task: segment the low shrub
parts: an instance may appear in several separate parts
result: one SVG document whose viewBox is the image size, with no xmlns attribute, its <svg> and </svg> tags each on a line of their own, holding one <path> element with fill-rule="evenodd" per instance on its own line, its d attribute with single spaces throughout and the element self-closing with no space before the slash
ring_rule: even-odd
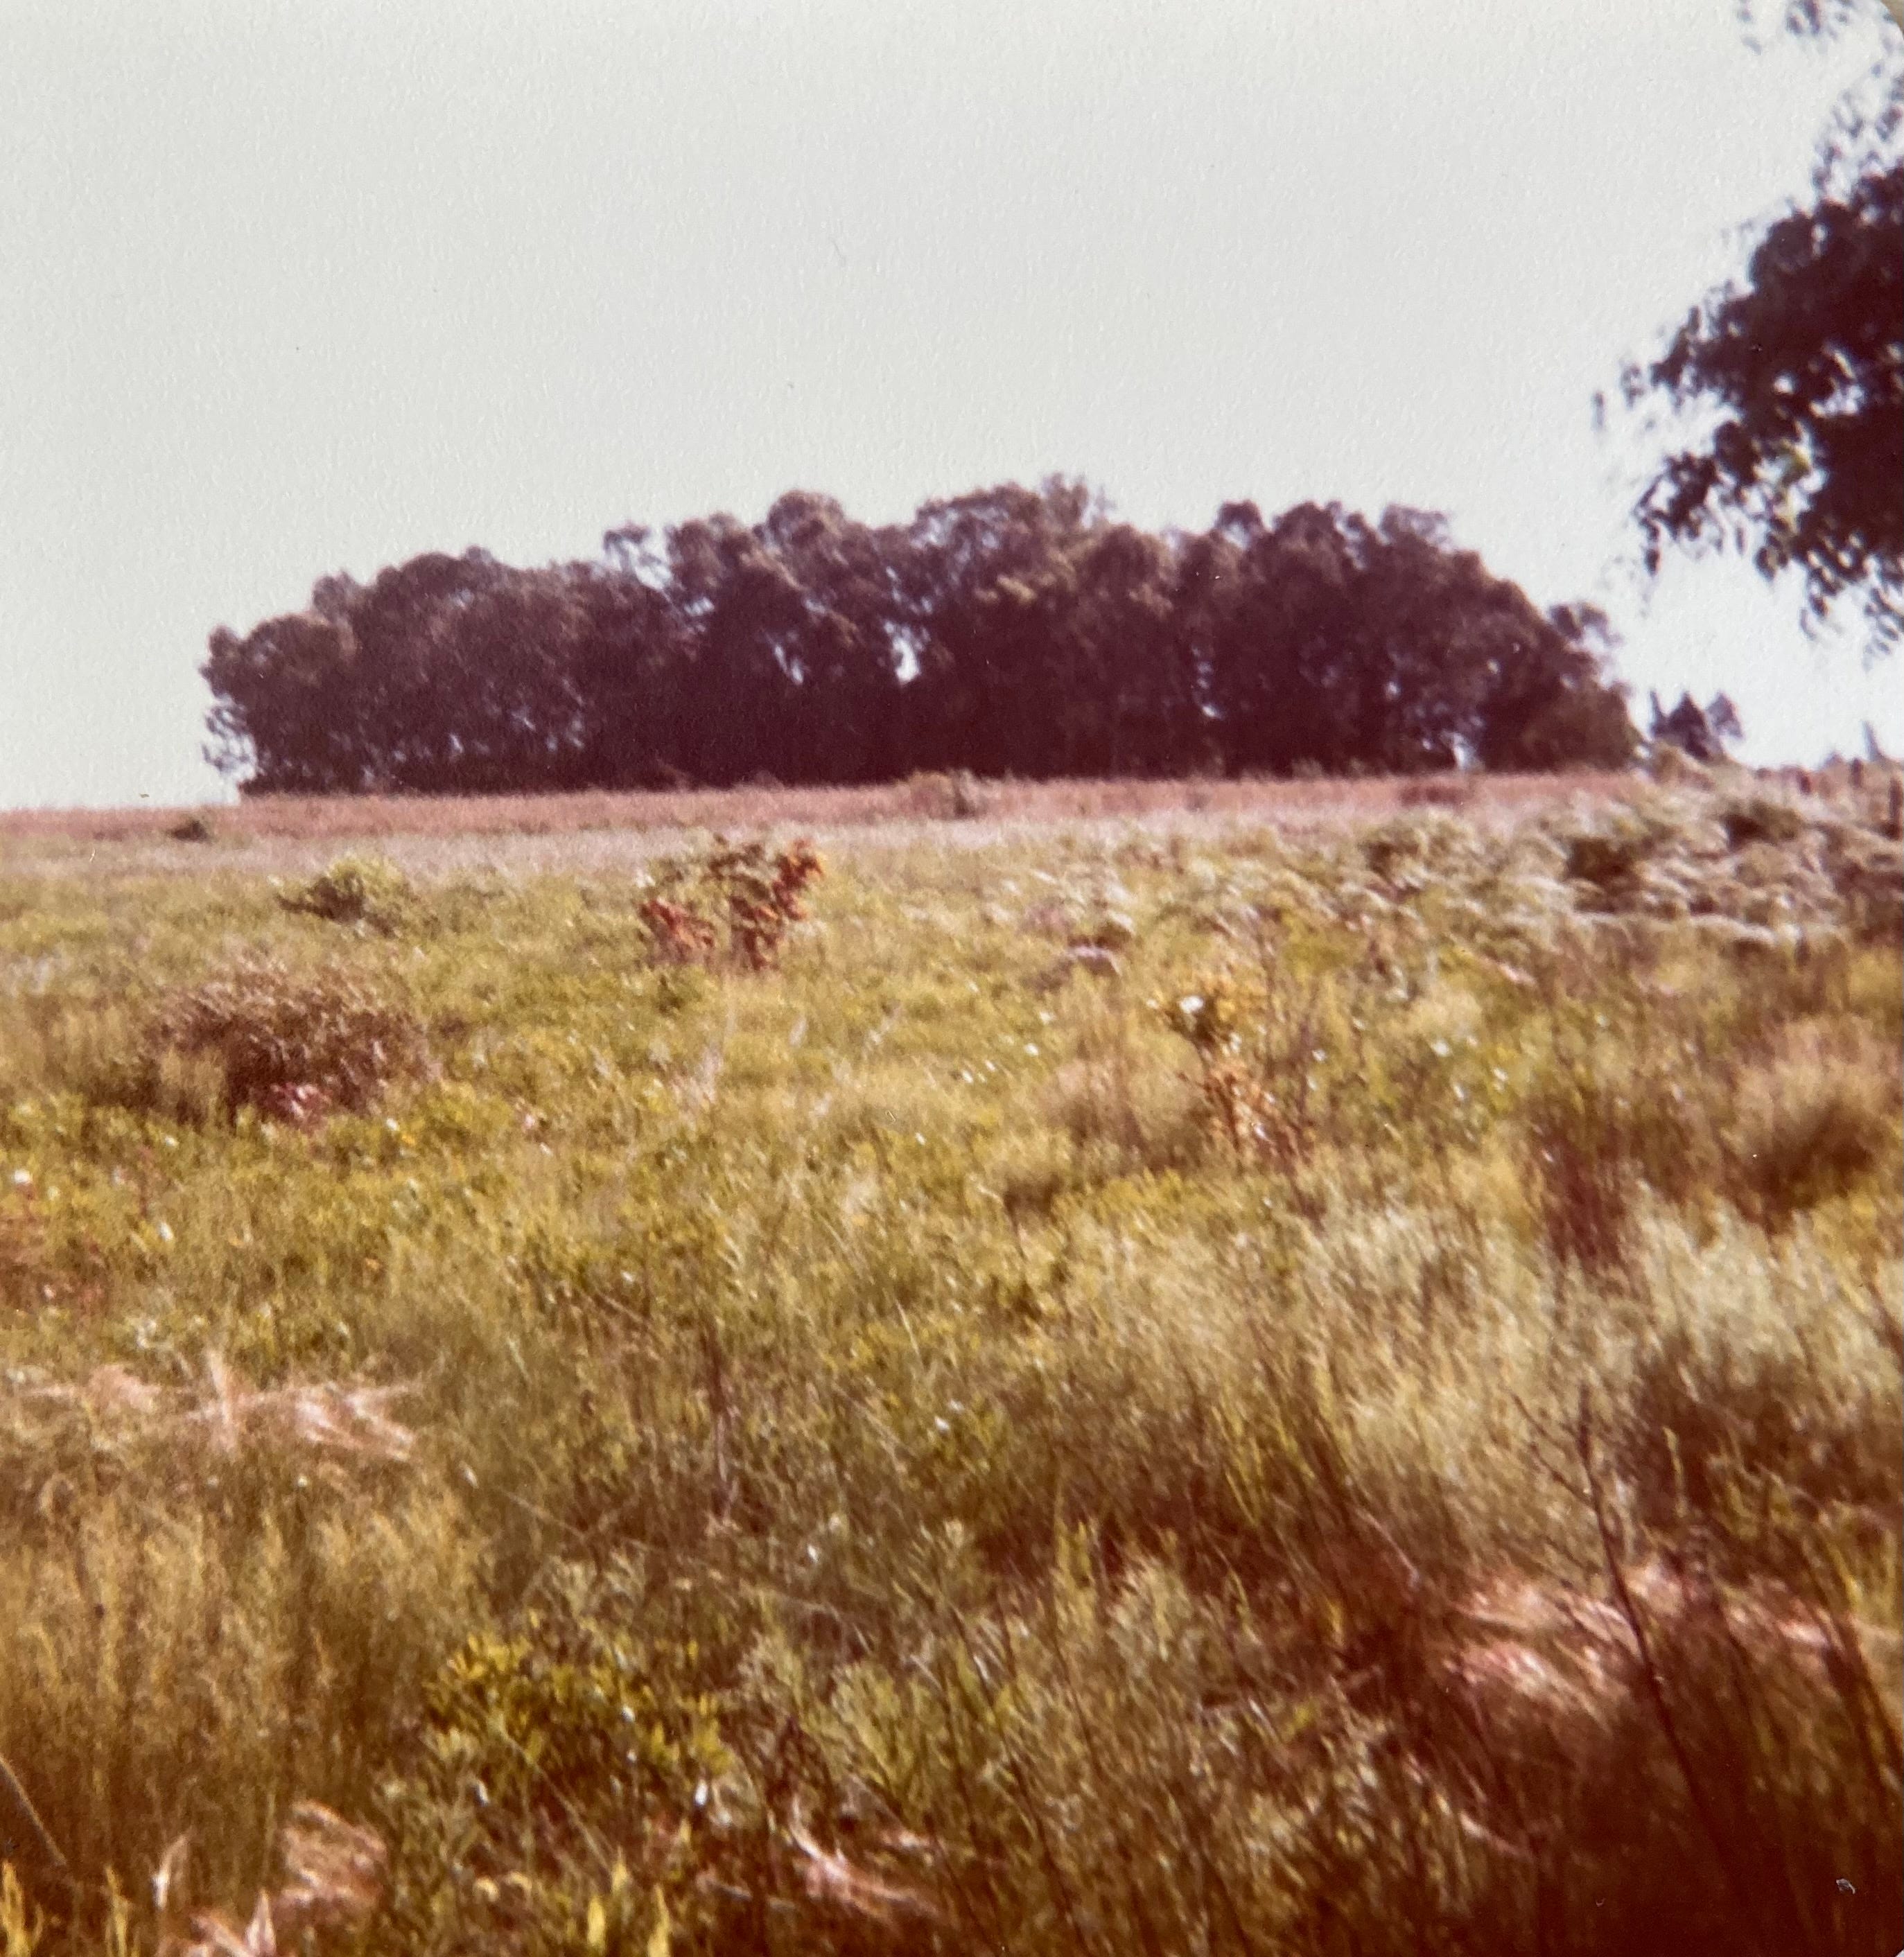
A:
<svg viewBox="0 0 1904 1957">
<path fill-rule="evenodd" d="M 1722 809 L 1720 818 L 1730 846 L 1736 849 L 1753 842 L 1789 843 L 1801 835 L 1806 825 L 1801 811 L 1788 801 L 1759 793 L 1735 800 Z"/>
<path fill-rule="evenodd" d="M 915 773 L 903 785 L 903 802 L 907 811 L 916 816 L 938 820 L 967 820 L 978 817 L 988 811 L 991 799 L 977 779 L 967 770 L 958 770 L 947 773 Z"/>
<path fill-rule="evenodd" d="M 1638 890 L 1645 864 L 1657 852 L 1661 839 L 1652 828 L 1624 811 L 1603 825 L 1579 830 L 1565 838 L 1565 874 L 1570 881 L 1586 887 L 1586 899 L 1592 909 L 1618 909 L 1626 907 Z"/>
<path fill-rule="evenodd" d="M 1710 782 L 1711 771 L 1671 741 L 1659 741 L 1649 745 L 1643 764 L 1646 772 L 1655 782 L 1668 787 L 1702 787 Z"/>
<path fill-rule="evenodd" d="M 336 966 L 304 977 L 268 959 L 252 959 L 217 978 L 175 991 L 161 1004 L 146 1029 L 144 1051 L 150 1079 L 156 1083 L 183 1059 L 216 1061 L 222 1072 L 222 1103 L 228 1117 L 247 1107 L 295 1121 L 334 1108 L 361 1112 L 372 1106 L 393 1080 L 425 1072 L 430 1058 L 422 1023 L 405 1007 L 386 1000 L 363 975 Z"/>
<path fill-rule="evenodd" d="M 448 1658 L 425 1689 L 419 1741 L 410 1772 L 386 1787 L 384 1819 L 395 1845 L 393 1916 L 409 1947 L 422 1947 L 441 1930 L 446 1902 L 477 1942 L 455 1946 L 546 1952 L 666 1948 L 665 1886 L 674 1887 L 718 1851 L 719 1820 L 709 1808 L 732 1763 L 720 1734 L 719 1701 L 695 1679 L 707 1655 L 697 1646 L 648 1637 L 636 1630 L 649 1589 L 639 1570 L 616 1559 L 602 1571 L 558 1565 L 505 1633 L 475 1632 Z M 615 1853 L 606 1854 L 596 1823 L 609 1813 L 618 1817 Z M 607 1933 L 621 1917 L 625 1940 L 612 1943 Z"/>
<path fill-rule="evenodd" d="M 790 927 L 805 917 L 803 893 L 824 872 L 822 861 L 810 843 L 802 839 L 770 855 L 763 843 L 731 843 L 716 837 L 713 851 L 701 859 L 678 860 L 662 866 L 653 893 L 643 901 L 637 913 L 647 934 L 651 963 L 664 966 L 723 965 L 757 973 L 776 966 Z"/>
<path fill-rule="evenodd" d="M 280 897 L 284 909 L 334 922 L 359 925 L 385 935 L 396 934 L 413 916 L 416 901 L 414 889 L 400 870 L 384 859 L 346 856 L 337 859 L 304 885 Z"/>
</svg>

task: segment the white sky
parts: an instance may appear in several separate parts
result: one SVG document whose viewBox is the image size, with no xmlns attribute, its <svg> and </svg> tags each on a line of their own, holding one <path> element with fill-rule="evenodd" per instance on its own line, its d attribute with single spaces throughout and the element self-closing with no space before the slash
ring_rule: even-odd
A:
<svg viewBox="0 0 1904 1957">
<path fill-rule="evenodd" d="M 1619 444 L 1594 434 L 1590 399 L 1741 257 L 1739 228 L 1802 188 L 1828 103 L 1895 32 L 1871 0 L 1870 31 L 1828 48 L 1744 46 L 1731 0 L 549 0 L 508 8 L 488 0 L 0 2 L 0 805 L 206 799 L 220 792 L 201 758 L 206 635 L 303 605 L 318 576 L 478 543 L 517 563 L 590 554 L 607 526 L 727 510 L 752 521 L 786 488 L 822 488 L 870 520 L 993 481 L 1083 473 L 1137 522 L 1203 528 L 1226 498 L 1425 505 L 1541 602 L 1597 596 L 1627 636 L 1620 663 L 1637 689 L 1733 694 L 1757 760 L 1858 751 L 1864 719 L 1904 751 L 1904 675 L 1799 635 L 1796 598 L 1722 561 L 1675 568 L 1650 598 L 1609 568 L 1630 548 Z"/>
</svg>

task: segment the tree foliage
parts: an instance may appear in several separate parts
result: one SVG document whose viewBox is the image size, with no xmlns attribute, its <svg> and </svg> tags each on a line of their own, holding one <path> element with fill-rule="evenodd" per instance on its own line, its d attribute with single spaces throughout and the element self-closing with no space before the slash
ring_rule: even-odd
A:
<svg viewBox="0 0 1904 1957">
<path fill-rule="evenodd" d="M 1809 614 L 1821 618 L 1848 594 L 1861 599 L 1877 649 L 1889 650 L 1904 631 L 1904 160 L 1898 141 L 1904 117 L 1904 71 L 1893 48 L 1859 97 L 1846 100 L 1823 142 L 1811 202 L 1795 206 L 1763 228 L 1741 278 L 1709 292 L 1686 316 L 1657 358 L 1626 370 L 1627 401 L 1662 399 L 1696 432 L 1663 457 L 1634 508 L 1648 571 L 1656 571 L 1667 546 L 1735 545 L 1770 577 L 1795 567 L 1804 577 Z M 1778 17 L 1785 30 L 1808 38 L 1830 34 L 1859 15 L 1851 0 L 1792 0 Z"/>
<path fill-rule="evenodd" d="M 1709 764 L 1724 760 L 1728 744 L 1743 739 L 1744 730 L 1733 702 L 1722 691 L 1702 707 L 1687 693 L 1683 692 L 1678 702 L 1671 711 L 1663 709 L 1656 691 L 1650 696 L 1651 717 L 1649 738 L 1655 745 L 1668 745 L 1698 763 Z"/>
<path fill-rule="evenodd" d="M 1251 504 L 1226 504 L 1207 534 L 1156 534 L 1118 520 L 1083 484 L 1055 478 L 1034 490 L 1011 483 L 923 505 L 906 525 L 867 526 L 818 494 L 783 495 L 755 526 L 718 514 L 653 533 L 633 525 L 608 533 L 599 559 L 518 571 L 480 551 L 422 555 L 362 584 L 344 575 L 320 580 L 306 611 L 210 637 L 212 757 L 249 792 L 484 792 L 744 782 L 864 782 L 932 769 L 1027 776 L 1176 774 L 1200 770 L 1422 772 L 1468 764 L 1510 769 L 1621 764 L 1635 741 L 1622 692 L 1606 675 L 1605 621 L 1589 607 L 1539 608 L 1452 541 L 1438 517 L 1393 509 L 1374 523 L 1337 507 L 1305 504 L 1267 523 Z"/>
</svg>

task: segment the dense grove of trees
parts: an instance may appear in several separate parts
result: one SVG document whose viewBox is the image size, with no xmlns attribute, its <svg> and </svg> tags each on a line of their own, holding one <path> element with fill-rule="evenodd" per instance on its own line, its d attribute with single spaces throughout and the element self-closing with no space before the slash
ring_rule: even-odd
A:
<svg viewBox="0 0 1904 1957">
<path fill-rule="evenodd" d="M 609 532 L 597 560 L 517 570 L 481 551 L 422 555 L 362 583 L 342 574 L 319 580 L 308 610 L 210 637 L 213 757 L 249 792 L 482 792 L 740 782 L 868 782 L 933 768 L 1031 777 L 1292 770 L 1422 772 L 1465 765 L 1521 770 L 1623 763 L 1636 739 L 1622 692 L 1606 676 L 1605 621 L 1589 607 L 1539 608 L 1451 541 L 1440 517 L 1393 508 L 1374 523 L 1336 506 L 1304 505 L 1268 520 L 1250 503 L 1227 504 L 1207 534 L 1160 536 L 1117 520 L 1081 484 L 1054 478 L 1035 491 L 1012 484 L 922 506 L 908 525 L 870 527 L 812 492 L 784 495 L 755 527 L 721 514 L 652 532 L 634 526 Z"/>
</svg>

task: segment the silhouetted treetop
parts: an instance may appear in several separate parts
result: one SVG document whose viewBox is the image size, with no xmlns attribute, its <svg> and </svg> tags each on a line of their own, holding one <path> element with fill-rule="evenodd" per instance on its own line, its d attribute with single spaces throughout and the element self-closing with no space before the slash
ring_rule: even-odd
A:
<svg viewBox="0 0 1904 1957">
<path fill-rule="evenodd" d="M 1668 450 L 1638 498 L 1634 512 L 1647 569 L 1657 570 L 1666 545 L 1738 547 L 1769 577 L 1795 566 L 1804 579 L 1809 613 L 1820 618 L 1849 594 L 1861 599 L 1876 650 L 1889 650 L 1904 630 L 1904 40 L 1893 34 L 1880 65 L 1842 104 L 1821 141 L 1812 198 L 1766 226 L 1741 277 L 1709 293 L 1688 313 L 1657 359 L 1628 367 L 1623 380 L 1628 404 L 1661 401 L 1692 432 L 1691 439 Z M 1794 0 L 1770 10 L 1777 24 L 1801 37 L 1830 35 L 1868 11 L 1854 0 Z M 1904 7 L 1890 8 L 1904 28 Z"/>
<path fill-rule="evenodd" d="M 1812 611 L 1821 615 L 1845 592 L 1861 591 L 1881 643 L 1895 643 L 1904 613 L 1904 163 L 1773 223 L 1754 252 L 1742 283 L 1722 288 L 1690 313 L 1660 358 L 1628 379 L 1630 394 L 1658 389 L 1683 408 L 1709 409 L 1712 425 L 1702 438 L 1666 456 L 1637 507 L 1649 567 L 1656 567 L 1665 543 L 1724 541 L 1735 533 L 1768 576 L 1795 565 L 1804 572 Z"/>
</svg>

